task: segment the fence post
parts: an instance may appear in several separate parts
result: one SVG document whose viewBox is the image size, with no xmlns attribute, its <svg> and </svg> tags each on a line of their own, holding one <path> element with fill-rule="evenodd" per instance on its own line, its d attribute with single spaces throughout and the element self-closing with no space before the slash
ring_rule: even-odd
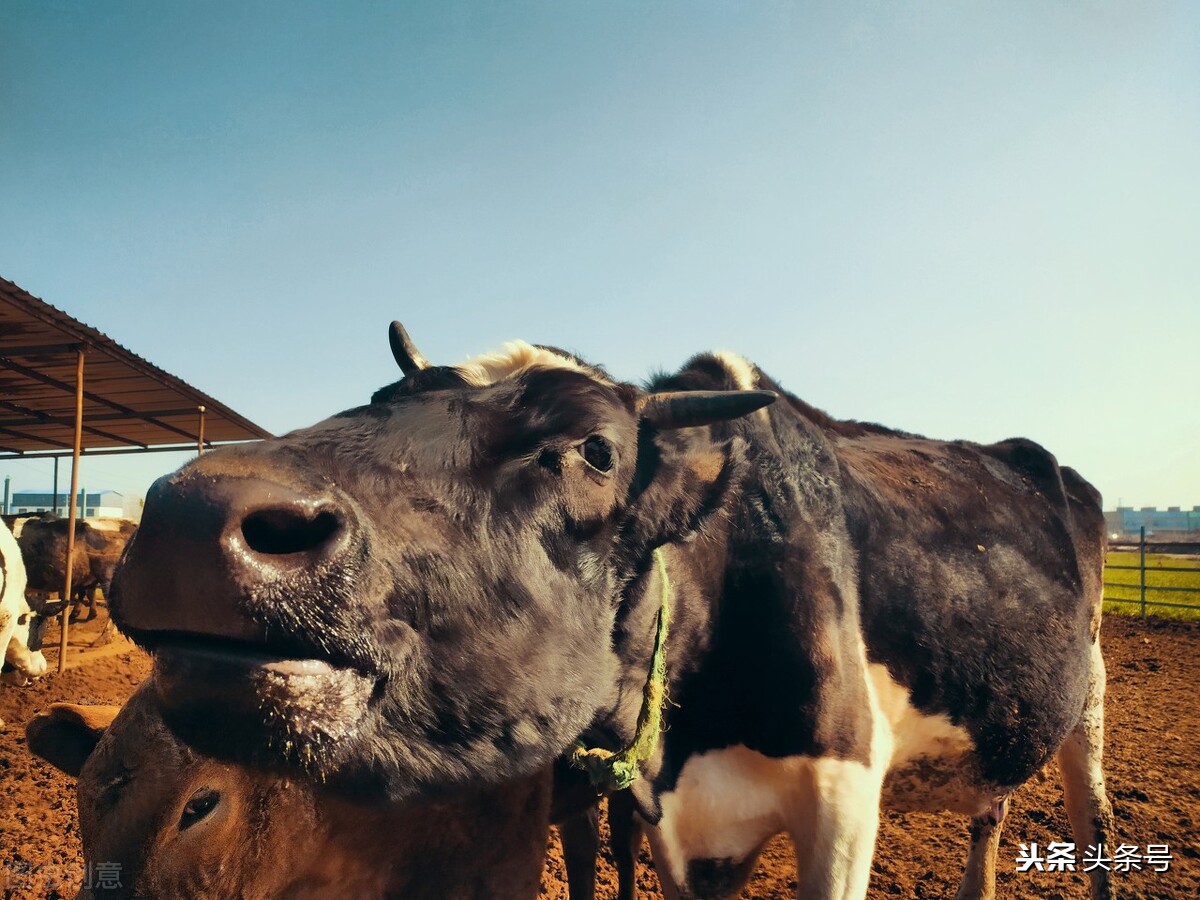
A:
<svg viewBox="0 0 1200 900">
<path fill-rule="evenodd" d="M 1141 618 L 1146 619 L 1146 543 L 1145 526 L 1140 526 L 1140 596 Z"/>
</svg>

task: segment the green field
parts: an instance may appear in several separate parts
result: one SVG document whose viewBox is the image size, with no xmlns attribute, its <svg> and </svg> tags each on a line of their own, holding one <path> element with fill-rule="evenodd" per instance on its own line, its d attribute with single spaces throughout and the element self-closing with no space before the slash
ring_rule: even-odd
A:
<svg viewBox="0 0 1200 900">
<path fill-rule="evenodd" d="M 1161 587 L 1180 587 L 1200 588 L 1200 559 L 1146 553 L 1146 614 L 1168 618 L 1200 620 L 1200 593 L 1177 592 L 1156 590 Z M 1112 566 L 1139 566 L 1139 554 L 1135 551 L 1113 551 L 1108 554 L 1104 580 L 1109 585 L 1122 585 L 1118 587 L 1106 586 L 1104 612 L 1131 615 L 1140 615 L 1140 572 L 1136 569 L 1117 569 Z M 1197 609 L 1183 609 L 1160 605 L 1161 603 L 1192 604 Z M 1184 568 L 1189 571 L 1162 571 L 1164 567 L 1172 569 Z M 1107 601 L 1111 599 L 1137 601 L 1116 603 Z"/>
</svg>

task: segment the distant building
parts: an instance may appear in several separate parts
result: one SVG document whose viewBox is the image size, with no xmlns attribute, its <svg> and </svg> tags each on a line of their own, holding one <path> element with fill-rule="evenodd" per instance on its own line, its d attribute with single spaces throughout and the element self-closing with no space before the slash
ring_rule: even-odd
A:
<svg viewBox="0 0 1200 900">
<path fill-rule="evenodd" d="M 1200 534 L 1200 506 L 1195 506 L 1190 510 L 1183 510 L 1177 506 L 1172 506 L 1163 511 L 1153 507 L 1145 507 L 1138 509 L 1131 507 L 1119 507 L 1114 511 L 1105 513 L 1106 526 L 1109 533 L 1123 536 L 1128 535 L 1137 535 L 1143 526 L 1148 534 L 1183 533 Z"/>
<path fill-rule="evenodd" d="M 69 491 L 59 493 L 56 508 L 52 491 L 14 491 L 11 496 L 8 512 L 12 514 L 34 514 L 51 511 L 65 518 L 69 512 Z M 77 501 L 77 514 L 81 517 L 121 517 L 125 515 L 125 506 L 123 494 L 108 489 L 96 492 L 86 492 L 81 489 Z"/>
</svg>

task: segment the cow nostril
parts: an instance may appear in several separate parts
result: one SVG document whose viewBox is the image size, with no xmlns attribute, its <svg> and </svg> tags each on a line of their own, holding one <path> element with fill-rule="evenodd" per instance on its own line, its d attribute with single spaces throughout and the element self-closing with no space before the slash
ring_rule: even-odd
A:
<svg viewBox="0 0 1200 900">
<path fill-rule="evenodd" d="M 302 510 L 287 508 L 274 508 L 258 511 L 246 517 L 242 524 L 242 532 L 249 549 L 264 555 L 286 555 L 311 551 L 324 545 L 339 528 L 339 519 L 334 513 L 324 510 L 311 517 Z"/>
</svg>

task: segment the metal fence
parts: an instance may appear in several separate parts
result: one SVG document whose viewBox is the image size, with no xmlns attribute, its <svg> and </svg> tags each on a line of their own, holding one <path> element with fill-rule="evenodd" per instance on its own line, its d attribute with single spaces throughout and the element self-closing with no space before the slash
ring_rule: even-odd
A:
<svg viewBox="0 0 1200 900">
<path fill-rule="evenodd" d="M 1141 527 L 1138 541 L 1110 541 L 1108 551 L 1138 552 L 1139 556 L 1138 565 L 1123 565 L 1106 563 L 1105 570 L 1131 570 L 1140 572 L 1138 583 L 1123 583 L 1104 581 L 1104 587 L 1138 591 L 1139 599 L 1115 598 L 1106 593 L 1103 599 L 1108 602 L 1139 606 L 1141 618 L 1146 616 L 1147 605 L 1194 610 L 1200 610 L 1200 603 L 1180 603 L 1161 600 L 1155 597 L 1147 602 L 1147 590 L 1153 594 L 1200 594 L 1200 567 L 1146 565 L 1147 552 L 1159 554 L 1175 554 L 1200 556 L 1200 542 L 1183 542 L 1147 543 L 1145 527 Z M 1197 578 L 1197 586 L 1182 586 L 1157 584 L 1147 578 L 1158 573 L 1191 573 Z"/>
</svg>

